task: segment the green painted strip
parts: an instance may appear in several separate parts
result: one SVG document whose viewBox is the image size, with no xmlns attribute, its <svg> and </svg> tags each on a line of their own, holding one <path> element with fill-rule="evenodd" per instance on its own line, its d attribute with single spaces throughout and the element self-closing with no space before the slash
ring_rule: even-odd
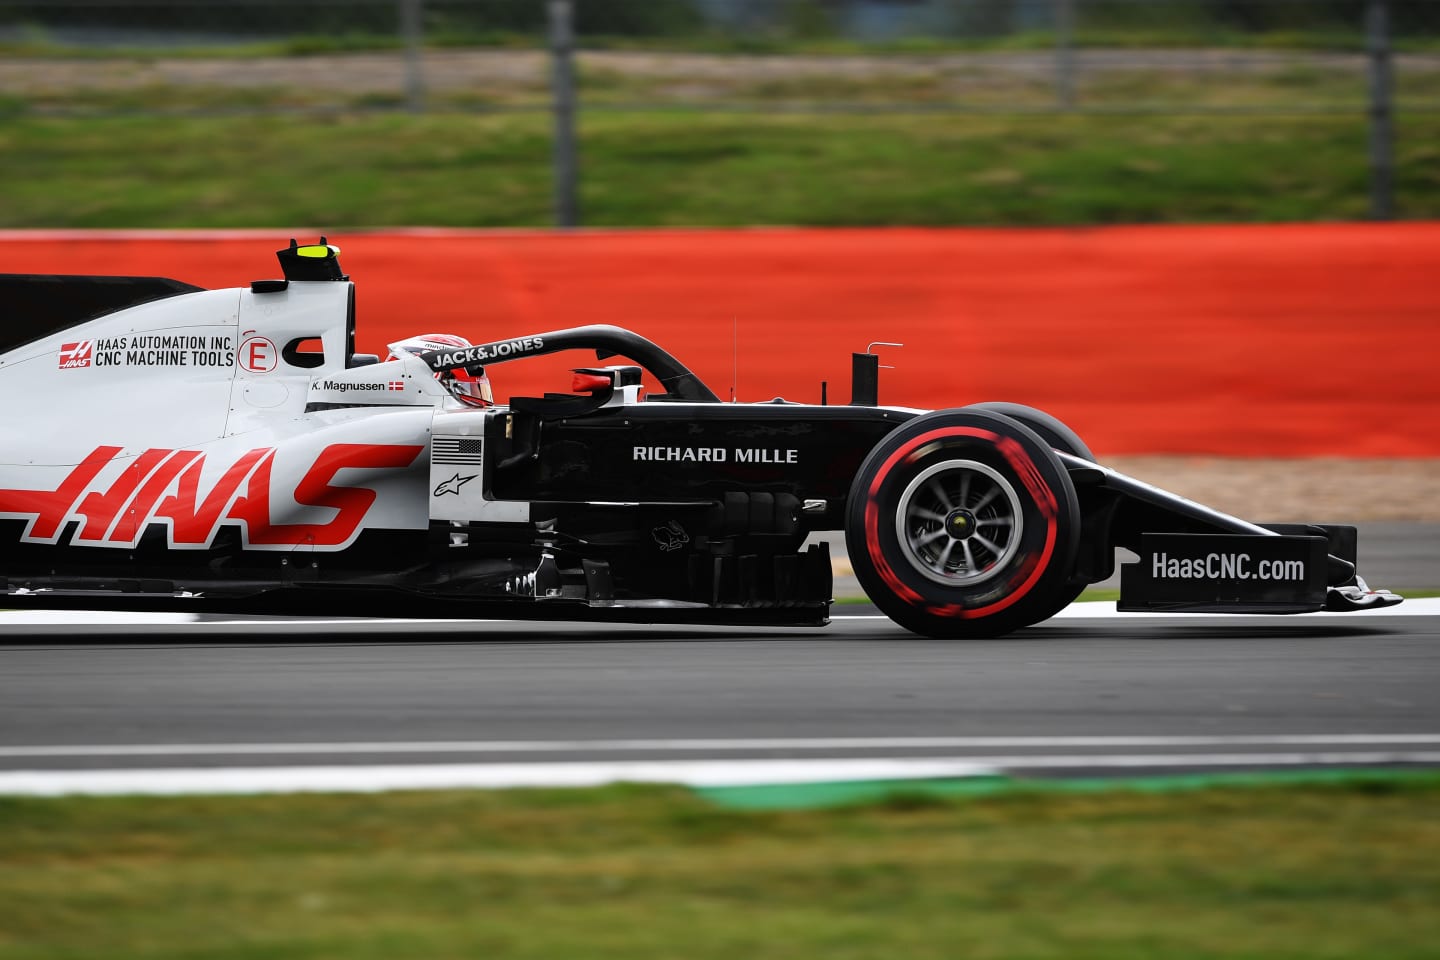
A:
<svg viewBox="0 0 1440 960">
<path fill-rule="evenodd" d="M 979 793 L 983 785 L 1009 779 L 985 776 L 966 778 L 851 781 L 694 788 L 696 793 L 718 805 L 734 809 L 809 809 L 878 803 L 903 803 L 907 801 Z"/>
<path fill-rule="evenodd" d="M 919 805 L 951 797 L 979 797 L 1010 793 L 1087 793 L 1117 791 L 1156 793 L 1178 792 L 1217 788 L 1260 788 L 1280 786 L 1336 784 L 1354 786 L 1373 784 L 1378 790 L 1413 784 L 1440 785 L 1440 773 L 1432 770 L 1363 769 L 1326 769 L 1293 771 L 1171 774 L 1139 777 L 1027 778 L 1004 776 L 981 776 L 966 778 L 835 782 L 696 788 L 695 792 L 713 803 L 731 809 L 813 809 L 868 804 Z"/>
</svg>

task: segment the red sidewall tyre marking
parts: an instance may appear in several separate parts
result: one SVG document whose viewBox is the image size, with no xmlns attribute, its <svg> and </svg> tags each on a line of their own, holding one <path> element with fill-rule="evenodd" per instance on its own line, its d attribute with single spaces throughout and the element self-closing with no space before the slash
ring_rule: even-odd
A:
<svg viewBox="0 0 1440 960">
<path fill-rule="evenodd" d="M 1012 438 L 1002 437 L 991 431 L 961 426 L 951 426 L 929 431 L 908 440 L 887 458 L 869 485 L 864 521 L 867 549 L 872 564 L 887 586 L 896 597 L 933 615 L 972 619 L 993 615 L 1009 607 L 1030 592 L 1048 567 L 1058 536 L 1058 504 L 1053 491 L 1044 480 L 1035 464 L 1019 443 Z M 967 437 L 993 443 L 1022 481 L 1046 521 L 1045 543 L 1028 576 L 1018 588 L 1003 598 L 984 607 L 966 608 L 955 604 L 929 605 L 918 592 L 900 580 L 879 548 L 879 506 L 876 499 L 880 488 L 895 466 L 925 444 L 948 437 Z"/>
</svg>

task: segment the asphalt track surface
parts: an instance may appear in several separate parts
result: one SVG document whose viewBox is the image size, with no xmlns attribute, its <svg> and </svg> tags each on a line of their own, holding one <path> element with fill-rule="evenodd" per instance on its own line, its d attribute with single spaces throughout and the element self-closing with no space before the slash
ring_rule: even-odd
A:
<svg viewBox="0 0 1440 960">
<path fill-rule="evenodd" d="M 828 762 L 830 772 L 795 776 L 874 778 L 899 763 L 924 776 L 925 762 L 1041 775 L 1355 767 L 1440 766 L 1440 615 L 1440 601 L 1417 601 L 1417 613 L 1250 617 L 1092 617 L 1079 610 L 1002 640 L 942 642 L 912 636 L 865 607 L 839 606 L 830 627 L 798 630 L 490 622 L 263 621 L 61 628 L 6 622 L 0 632 L 0 781 L 19 772 L 239 770 L 252 778 L 287 768 L 442 770 L 590 769 L 594 764 L 744 766 L 790 771 Z"/>
</svg>

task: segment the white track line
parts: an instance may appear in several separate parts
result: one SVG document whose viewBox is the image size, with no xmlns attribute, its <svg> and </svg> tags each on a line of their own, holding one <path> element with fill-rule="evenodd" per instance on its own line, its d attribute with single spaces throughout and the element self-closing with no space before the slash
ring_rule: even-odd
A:
<svg viewBox="0 0 1440 960">
<path fill-rule="evenodd" d="M 392 790 L 541 787 L 586 787 L 618 782 L 671 783 L 705 787 L 906 779 L 958 778 L 991 775 L 997 771 L 987 762 L 945 759 L 907 760 L 863 759 L 853 760 L 796 761 L 786 760 L 519 764 L 471 764 L 68 771 L 23 771 L 0 773 L 0 795 L 53 796 L 75 794 L 108 795 L 250 794 L 304 792 L 374 792 Z"/>
<path fill-rule="evenodd" d="M 119 757 L 154 756 L 256 756 L 481 753 L 606 753 L 627 752 L 888 750 L 917 749 L 1044 749 L 1138 747 L 1260 747 L 1440 745 L 1440 733 L 1413 732 L 1389 734 L 1348 733 L 1336 734 L 1219 735 L 992 736 L 636 739 L 505 741 L 360 741 L 261 743 L 68 744 L 0 746 L 0 758 Z"/>
<path fill-rule="evenodd" d="M 1370 618 L 1378 616 L 1440 615 L 1440 597 L 1408 599 L 1400 604 L 1373 610 L 1350 612 L 1319 611 L 1311 613 L 1278 616 L 1269 615 L 1278 622 L 1294 618 L 1344 618 L 1358 624 Z M 1157 612 L 1133 613 L 1120 613 L 1115 602 L 1076 602 L 1055 615 L 1059 618 L 1079 618 L 1194 617 L 1204 617 L 1216 622 L 1223 622 L 1223 618 L 1237 616 L 1268 616 L 1263 614 L 1220 614 L 1196 613 L 1186 614 Z"/>
<path fill-rule="evenodd" d="M 422 627 L 428 625 L 534 622 L 498 619 L 342 618 L 218 618 L 202 620 L 200 615 L 182 612 L 138 613 L 113 611 L 38 610 L 0 611 L 0 631 L 8 624 L 53 625 L 188 625 L 203 630 L 209 627 L 261 626 L 275 628 L 291 626 L 334 627 L 385 625 Z M 1440 615 L 1440 598 L 1410 599 L 1396 606 L 1367 611 L 1342 613 L 1325 611 L 1272 618 L 1279 622 L 1301 618 L 1341 618 L 1358 624 L 1376 616 Z M 1114 602 L 1079 602 L 1071 605 L 1055 615 L 1055 619 L 1082 619 L 1203 617 L 1219 625 L 1232 615 L 1160 613 L 1119 613 Z M 832 619 L 888 621 L 889 617 L 879 614 L 847 615 L 843 604 L 832 608 Z M 554 621 L 555 626 L 583 626 L 584 621 Z M 635 625 L 605 623 L 597 626 L 630 627 Z"/>
<path fill-rule="evenodd" d="M 308 792 L 374 792 L 395 790 L 597 786 L 617 782 L 673 783 L 695 787 L 757 786 L 993 776 L 1024 769 L 1152 770 L 1175 768 L 1188 770 L 1412 764 L 1440 765 L 1440 752 L 1383 751 L 1363 753 L 1329 753 L 1082 756 L 1078 755 L 896 759 L 704 761 L 653 761 L 610 763 L 479 764 L 275 767 L 72 771 L 17 771 L 0 774 L 0 795 L 58 796 L 91 795 L 262 794 Z"/>
<path fill-rule="evenodd" d="M 1440 765 L 1440 751 L 1396 751 L 1351 752 L 1347 751 L 1329 752 L 1197 754 L 1121 755 L 1072 755 L 985 757 L 981 759 L 1004 770 L 1037 769 L 1087 769 L 1273 767 L 1356 765 L 1368 766 L 1402 764 Z"/>
<path fill-rule="evenodd" d="M 1236 617 L 1255 618 L 1263 617 L 1278 623 L 1298 620 L 1340 618 L 1358 624 L 1376 616 L 1440 616 L 1440 597 L 1410 599 L 1398 605 L 1376 609 L 1352 612 L 1318 611 L 1309 613 L 1280 615 L 1251 613 L 1237 614 L 1147 612 L 1119 612 L 1115 602 L 1101 601 L 1076 602 L 1058 612 L 1050 619 L 1110 619 L 1165 618 L 1204 619 L 1218 625 Z M 832 606 L 832 620 L 864 620 L 885 621 L 890 618 L 882 614 L 844 614 L 845 605 Z M 1045 626 L 1046 621 L 1036 626 Z"/>
</svg>

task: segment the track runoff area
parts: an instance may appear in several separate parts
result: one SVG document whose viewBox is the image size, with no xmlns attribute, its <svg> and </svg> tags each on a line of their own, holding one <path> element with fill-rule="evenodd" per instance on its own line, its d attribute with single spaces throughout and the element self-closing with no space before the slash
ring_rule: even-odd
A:
<svg viewBox="0 0 1440 960">
<path fill-rule="evenodd" d="M 1364 614 L 1315 614 L 1270 618 L 1119 614 L 1112 603 L 1077 603 L 1050 621 L 1004 640 L 956 644 L 914 637 L 864 605 L 837 605 L 830 627 L 803 630 L 468 621 L 330 620 L 35 611 L 1 613 L 0 795 L 223 794 L 590 786 L 623 781 L 684 784 L 727 802 L 765 806 L 824 804 L 895 791 L 980 792 L 1013 787 L 1071 789 L 1104 784 L 1161 787 L 1263 779 L 1324 779 L 1440 768 L 1440 709 L 1426 693 L 1440 671 L 1440 597 Z"/>
</svg>

